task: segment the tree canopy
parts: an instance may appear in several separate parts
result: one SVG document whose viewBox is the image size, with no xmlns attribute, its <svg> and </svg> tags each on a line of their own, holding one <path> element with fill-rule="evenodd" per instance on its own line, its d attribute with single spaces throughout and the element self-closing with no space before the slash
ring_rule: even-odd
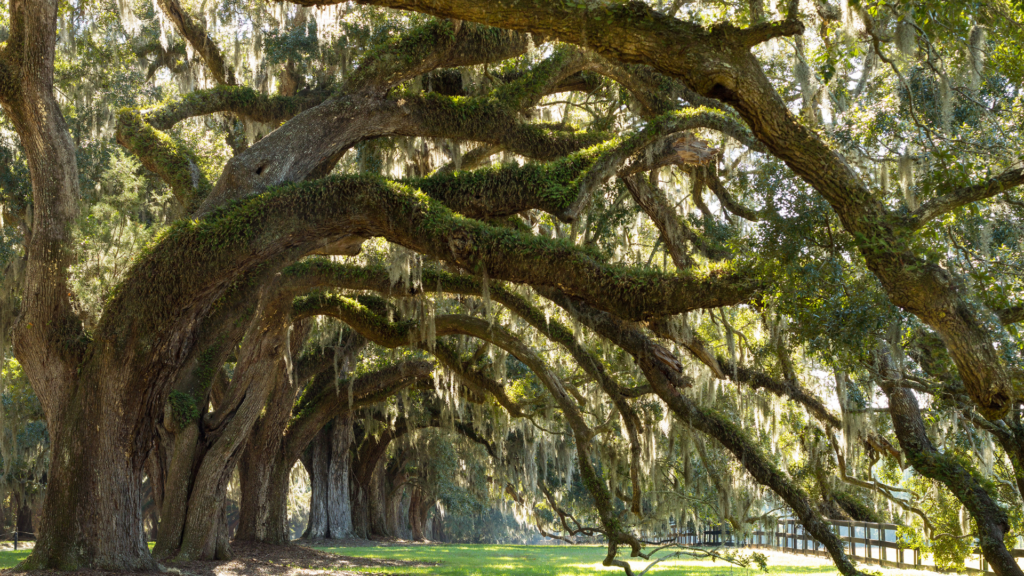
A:
<svg viewBox="0 0 1024 576">
<path fill-rule="evenodd" d="M 42 498 L 39 541 L 24 568 L 147 570 L 158 562 L 230 557 L 230 539 L 287 544 L 297 475 L 309 478 L 307 538 L 408 534 L 464 538 L 527 529 L 565 540 L 599 536 L 609 546 L 605 564 L 632 572 L 622 555 L 650 557 L 663 534 L 718 524 L 740 536 L 789 516 L 826 547 L 841 574 L 860 574 L 828 520 L 849 519 L 900 523 L 903 541 L 931 551 L 940 567 L 959 568 L 977 546 L 997 575 L 1022 574 L 1011 551 L 1024 533 L 1024 339 L 1024 158 L 1019 145 L 1024 118 L 1023 7 L 1008 0 L 799 2 L 652 0 L 252 0 L 11 0 L 0 12 L 0 351 L 3 361 L 2 478 L 19 500 Z M 760 563 L 761 556 L 729 556 L 733 563 Z M 143 527 L 156 531 L 151 555 Z"/>
</svg>

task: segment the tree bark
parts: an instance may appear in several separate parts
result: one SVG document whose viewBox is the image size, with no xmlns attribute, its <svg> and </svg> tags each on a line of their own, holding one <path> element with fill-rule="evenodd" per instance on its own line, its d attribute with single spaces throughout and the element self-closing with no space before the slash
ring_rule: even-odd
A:
<svg viewBox="0 0 1024 576">
<path fill-rule="evenodd" d="M 331 452 L 328 448 L 328 431 L 325 427 L 311 442 L 307 449 L 308 456 L 302 459 L 310 479 L 311 490 L 309 512 L 307 526 L 303 534 L 303 538 L 310 539 L 323 539 L 331 537 L 330 520 L 328 511 L 329 487 L 331 480 Z"/>
<path fill-rule="evenodd" d="M 144 429 L 145 413 L 124 395 L 124 380 L 103 374 L 101 365 L 82 366 L 85 350 L 82 325 L 71 304 L 67 273 L 75 255 L 72 234 L 80 193 L 75 148 L 53 92 L 53 80 L 58 0 L 11 0 L 9 7 L 10 29 L 8 39 L 0 51 L 0 102 L 19 136 L 32 180 L 33 217 L 31 231 L 26 238 L 27 259 L 21 312 L 14 331 L 14 350 L 43 408 L 51 438 L 52 457 L 36 546 L 22 567 L 67 569 L 85 566 L 114 569 L 151 569 L 156 567 L 143 541 L 140 487 L 147 448 L 137 434 Z"/>
<path fill-rule="evenodd" d="M 306 530 L 303 537 L 312 539 L 345 538 L 353 533 L 352 504 L 350 495 L 351 457 L 349 449 L 351 445 L 351 415 L 344 415 L 335 419 L 332 424 L 324 428 L 310 444 L 307 469 L 311 483 L 310 514 Z"/>
<path fill-rule="evenodd" d="M 367 493 L 368 498 L 369 532 L 372 537 L 387 537 L 392 536 L 388 529 L 386 517 L 386 466 L 387 462 L 385 458 L 381 457 L 377 461 L 371 475 Z"/>
<path fill-rule="evenodd" d="M 352 432 L 352 415 L 347 415 L 335 419 L 332 430 L 331 439 L 331 455 L 327 486 L 328 493 L 327 500 L 327 514 L 329 521 L 329 538 L 343 538 L 349 536 L 353 530 L 350 490 L 350 480 Z"/>
<path fill-rule="evenodd" d="M 220 521 L 218 515 L 209 513 L 223 506 L 227 484 L 240 458 L 250 431 L 263 412 L 269 395 L 291 369 L 290 360 L 295 341 L 290 340 L 292 329 L 290 319 L 276 303 L 276 285 L 271 283 L 260 300 L 260 305 L 243 342 L 231 388 L 234 392 L 214 412 L 204 415 L 202 425 L 213 442 L 199 464 L 188 497 L 188 506 L 181 537 L 181 544 L 177 559 L 181 561 L 209 558 L 230 558 L 230 550 L 222 545 L 227 542 L 218 536 Z"/>
</svg>

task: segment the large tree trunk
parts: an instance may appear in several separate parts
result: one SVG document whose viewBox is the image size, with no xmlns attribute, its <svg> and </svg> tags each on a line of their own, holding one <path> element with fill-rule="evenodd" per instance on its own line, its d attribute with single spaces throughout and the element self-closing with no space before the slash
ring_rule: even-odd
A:
<svg viewBox="0 0 1024 576">
<path fill-rule="evenodd" d="M 169 455 L 157 457 L 166 458 L 165 479 L 157 538 L 152 552 L 156 558 L 161 559 L 169 557 L 176 553 L 180 545 L 187 512 L 187 503 L 197 469 L 196 462 L 201 460 L 200 448 L 206 448 L 199 443 L 199 422 L 193 421 L 175 435 Z"/>
<path fill-rule="evenodd" d="M 168 486 L 164 508 L 177 507 L 174 527 L 168 525 L 166 536 L 161 525 L 161 551 L 165 553 L 179 547 L 177 559 L 181 561 L 200 559 L 229 559 L 231 554 L 228 544 L 225 503 L 227 485 L 249 439 L 252 428 L 264 412 L 271 392 L 280 386 L 289 370 L 292 350 L 304 337 L 291 338 L 290 320 L 281 310 L 274 299 L 276 286 L 272 283 L 263 293 L 259 308 L 247 330 L 231 384 L 213 412 L 203 415 L 200 423 L 199 438 L 193 442 L 188 428 L 180 435 L 181 443 L 175 442 L 175 463 L 168 474 Z M 171 493 L 172 477 L 176 478 L 173 499 Z M 244 481 L 251 481 L 254 477 L 247 473 Z"/>
<path fill-rule="evenodd" d="M 321 430 L 308 447 L 307 454 L 302 460 L 310 480 L 311 491 L 309 511 L 307 525 L 302 538 L 317 539 L 329 538 L 328 495 L 330 456 L 326 446 L 326 430 Z"/>
<path fill-rule="evenodd" d="M 146 546 L 142 526 L 142 482 L 144 458 L 137 455 L 144 450 L 137 433 L 124 424 L 118 414 L 131 411 L 104 403 L 94 394 L 84 393 L 71 399 L 71 408 L 77 408 L 82 396 L 88 396 L 86 406 L 66 412 L 59 426 L 50 426 L 52 458 L 38 541 L 32 555 L 22 566 L 27 569 L 45 568 L 72 569 L 85 566 L 109 570 L 152 570 L 157 568 Z"/>
<path fill-rule="evenodd" d="M 311 443 L 307 467 L 311 484 L 310 515 L 304 537 L 313 539 L 334 538 L 345 538 L 353 532 L 352 505 L 349 490 L 351 457 L 349 451 L 351 443 L 351 417 L 346 415 L 335 419 L 332 425 L 323 429 Z"/>
<path fill-rule="evenodd" d="M 406 523 L 402 521 L 403 504 L 405 500 L 405 492 L 404 487 L 408 479 L 404 471 L 404 462 L 400 459 L 392 460 L 392 465 L 386 468 L 387 472 L 384 476 L 386 480 L 383 487 L 386 492 L 385 505 L 385 527 L 389 535 L 401 538 L 406 536 Z"/>
<path fill-rule="evenodd" d="M 371 477 L 368 488 L 368 504 L 370 525 L 369 530 L 371 535 L 384 537 L 393 536 L 388 530 L 386 516 L 386 497 L 387 493 L 386 480 L 386 459 L 380 458 L 377 462 Z"/>
<path fill-rule="evenodd" d="M 283 545 L 288 544 L 291 538 L 288 526 L 287 499 L 292 463 L 283 461 L 278 453 L 277 459 L 270 456 L 274 452 L 266 453 L 249 447 L 246 451 L 239 468 L 242 493 L 238 534 L 235 539 L 264 542 L 270 544 Z M 272 461 L 269 465 L 260 462 L 260 458 Z"/>
<path fill-rule="evenodd" d="M 425 541 L 424 528 L 420 521 L 422 514 L 421 508 L 423 507 L 422 492 L 415 487 L 410 498 L 409 511 L 409 524 L 411 539 L 414 541 Z"/>
<path fill-rule="evenodd" d="M 156 567 L 143 541 L 140 486 L 148 436 L 139 402 L 127 400 L 127 380 L 109 376 L 97 361 L 84 367 L 83 328 L 71 305 L 68 272 L 75 250 L 72 233 L 80 195 L 75 149 L 52 89 L 59 0 L 11 0 L 9 8 L 10 32 L 0 52 L 0 102 L 19 135 L 31 176 L 33 208 L 31 233 L 26 236 L 27 263 L 21 311 L 15 331 L 15 352 L 43 408 L 51 438 L 52 457 L 37 544 L 24 567 L 65 569 L 86 566 L 113 569 L 151 569 Z"/>
<path fill-rule="evenodd" d="M 368 487 L 363 485 L 359 482 L 357 477 L 352 486 L 352 509 L 353 535 L 365 539 L 370 537 L 369 505 L 368 492 Z"/>
<path fill-rule="evenodd" d="M 329 538 L 343 538 L 349 536 L 353 529 L 351 500 L 350 495 L 350 478 L 351 456 L 350 449 L 352 441 L 352 419 L 351 414 L 335 419 L 331 432 L 331 457 L 329 469 L 329 480 L 327 486 L 327 513 L 329 520 Z"/>
</svg>

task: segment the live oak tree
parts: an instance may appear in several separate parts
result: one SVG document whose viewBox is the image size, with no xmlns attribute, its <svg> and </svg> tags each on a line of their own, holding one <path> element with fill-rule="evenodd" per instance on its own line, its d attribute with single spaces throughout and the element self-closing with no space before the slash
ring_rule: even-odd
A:
<svg viewBox="0 0 1024 576">
<path fill-rule="evenodd" d="M 843 574 L 858 573 L 826 519 L 837 515 L 872 516 L 862 497 L 870 489 L 931 529 L 954 501 L 972 518 L 958 536 L 974 536 L 997 574 L 1021 573 L 1005 543 L 1014 537 L 1024 477 L 1020 345 L 1020 129 L 1019 11 L 1004 3 L 862 3 L 840 9 L 823 2 L 693 6 L 686 2 L 389 0 L 236 6 L 117 2 L 116 17 L 57 0 L 10 0 L 0 61 L 0 102 L 18 144 L 4 193 L 4 213 L 21 228 L 6 265 L 0 333 L 13 321 L 14 350 L 45 413 L 53 450 L 39 542 L 25 567 L 132 569 L 156 567 L 141 534 L 144 476 L 161 511 L 154 557 L 186 560 L 229 556 L 225 516 L 226 488 L 237 467 L 242 487 L 239 538 L 285 543 L 287 476 L 306 450 L 326 452 L 324 426 L 343 436 L 358 415 L 361 439 L 332 438 L 327 468 L 348 456 L 356 485 L 369 491 L 390 443 L 407 427 L 445 425 L 490 448 L 492 493 L 507 495 L 544 531 L 605 536 L 608 564 L 630 569 L 618 554 L 646 555 L 647 533 L 684 519 L 679 502 L 659 496 L 666 486 L 693 511 L 744 530 L 777 506 L 790 512 L 823 544 Z M 54 89 L 55 77 L 98 54 L 136 60 L 124 75 L 141 85 L 91 124 L 97 141 L 109 127 L 123 150 L 93 169 L 75 115 L 80 100 Z M 135 195 L 131 217 L 119 219 L 89 195 L 80 168 Z M 375 434 L 381 405 L 407 410 L 409 389 L 431 408 L 417 420 L 386 418 Z M 408 355 L 358 375 L 345 368 L 379 346 Z M 95 265 L 81 238 L 97 238 L 126 252 Z M 952 435 L 939 441 L 922 416 L 922 398 L 931 415 L 958 421 Z M 907 499 L 896 470 L 908 466 L 931 492 Z M 86 209 L 98 219 L 145 225 L 105 235 L 79 217 Z M 390 485 L 406 484 L 409 464 L 397 451 Z M 14 171 L 23 159 L 32 186 L 29 200 Z M 990 456 L 982 469 L 968 461 L 983 441 Z M 474 417 L 456 422 L 452 408 L 472 404 Z M 330 324 L 337 341 L 310 340 Z"/>
</svg>

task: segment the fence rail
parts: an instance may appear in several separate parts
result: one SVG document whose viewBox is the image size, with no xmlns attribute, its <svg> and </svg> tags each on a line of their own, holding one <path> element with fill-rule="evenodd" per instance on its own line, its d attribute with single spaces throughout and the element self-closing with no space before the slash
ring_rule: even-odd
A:
<svg viewBox="0 0 1024 576">
<path fill-rule="evenodd" d="M 937 568 L 933 563 L 926 563 L 919 549 L 902 547 L 895 536 L 898 526 L 894 524 L 832 520 L 833 531 L 842 540 L 846 553 L 855 560 L 869 564 L 902 569 L 920 569 L 944 572 L 954 572 Z M 748 546 L 772 549 L 789 553 L 828 556 L 824 546 L 807 533 L 798 521 L 791 519 L 777 521 L 776 532 L 754 531 L 747 542 Z M 978 567 L 966 566 L 966 573 L 974 575 L 993 575 L 979 549 L 972 551 L 976 557 L 969 560 Z M 1024 556 L 1024 550 L 1012 550 L 1016 557 Z"/>
<path fill-rule="evenodd" d="M 843 543 L 846 554 L 859 562 L 900 569 L 918 569 L 942 572 L 956 572 L 938 568 L 919 549 L 904 547 L 898 542 L 897 533 L 898 525 L 893 524 L 835 520 L 830 520 L 834 532 Z M 777 522 L 775 531 L 755 531 L 741 538 L 734 538 L 730 532 L 717 529 L 701 529 L 695 532 L 676 532 L 668 535 L 667 539 L 681 545 L 696 546 L 741 546 L 774 550 L 789 553 L 829 557 L 827 550 L 807 532 L 799 522 L 793 519 L 784 519 Z M 977 567 L 966 566 L 966 573 L 973 575 L 993 575 L 979 549 L 975 549 L 968 561 Z M 1016 549 L 1011 552 L 1017 558 L 1024 557 L 1024 549 Z"/>
</svg>

